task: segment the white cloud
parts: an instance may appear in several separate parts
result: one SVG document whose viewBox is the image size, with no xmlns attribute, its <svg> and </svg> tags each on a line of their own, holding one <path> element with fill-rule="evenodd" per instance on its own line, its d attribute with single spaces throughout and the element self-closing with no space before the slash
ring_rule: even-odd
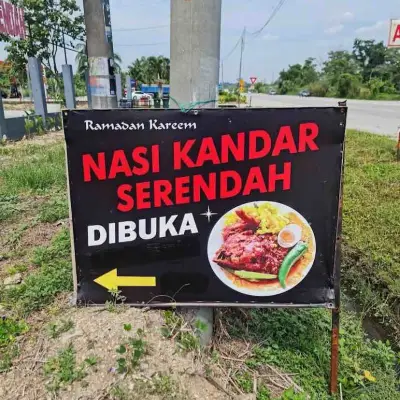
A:
<svg viewBox="0 0 400 400">
<path fill-rule="evenodd" d="M 349 21 L 354 19 L 354 14 L 351 12 L 348 11 L 344 13 L 342 17 L 343 19 L 344 20 Z"/>
<path fill-rule="evenodd" d="M 358 28 L 357 30 L 356 28 L 356 33 L 366 33 L 375 32 L 388 27 L 388 21 L 379 21 L 375 23 L 375 24 Z"/>
<path fill-rule="evenodd" d="M 334 34 L 338 33 L 343 30 L 344 26 L 343 24 L 337 24 L 339 25 L 335 25 L 324 30 L 325 33 L 330 35 L 334 35 Z"/>
<path fill-rule="evenodd" d="M 271 34 L 267 34 L 263 36 L 263 39 L 266 40 L 270 41 L 274 41 L 280 38 L 278 37 L 280 36 Z"/>
</svg>

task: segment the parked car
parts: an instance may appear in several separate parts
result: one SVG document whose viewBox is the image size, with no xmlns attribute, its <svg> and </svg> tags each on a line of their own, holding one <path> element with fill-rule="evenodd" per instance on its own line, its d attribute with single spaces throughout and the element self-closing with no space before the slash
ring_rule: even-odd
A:
<svg viewBox="0 0 400 400">
<path fill-rule="evenodd" d="M 145 93 L 141 91 L 138 91 L 132 90 L 132 99 L 135 100 L 139 100 L 144 98 L 148 99 L 150 107 L 152 104 L 153 106 L 154 100 L 152 95 Z"/>
<path fill-rule="evenodd" d="M 302 90 L 297 94 L 301 97 L 309 97 L 310 95 L 310 94 L 309 90 L 303 89 L 305 90 Z"/>
<path fill-rule="evenodd" d="M 276 95 L 277 94 L 276 90 L 272 89 L 269 91 L 269 95 Z"/>
</svg>

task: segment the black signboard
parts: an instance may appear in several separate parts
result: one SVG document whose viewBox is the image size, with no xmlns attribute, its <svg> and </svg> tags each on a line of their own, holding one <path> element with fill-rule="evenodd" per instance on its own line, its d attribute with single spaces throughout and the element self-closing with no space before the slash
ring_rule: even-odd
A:
<svg viewBox="0 0 400 400">
<path fill-rule="evenodd" d="M 335 307 L 338 302 L 336 280 L 339 275 L 336 259 L 346 107 L 329 108 L 235 109 L 204 109 L 185 113 L 178 110 L 84 110 L 64 112 L 76 277 L 77 302 L 103 303 L 108 299 L 110 289 L 119 289 L 128 303 L 135 304 L 228 305 L 279 306 L 283 305 Z"/>
</svg>

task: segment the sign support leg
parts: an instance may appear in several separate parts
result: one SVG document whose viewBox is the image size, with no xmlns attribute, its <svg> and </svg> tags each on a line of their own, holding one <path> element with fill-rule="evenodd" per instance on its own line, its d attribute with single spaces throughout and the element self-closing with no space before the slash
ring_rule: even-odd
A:
<svg viewBox="0 0 400 400">
<path fill-rule="evenodd" d="M 332 317 L 331 340 L 331 354 L 330 377 L 330 394 L 333 395 L 337 394 L 338 382 L 339 358 L 339 331 L 340 313 L 339 308 L 332 309 Z"/>
</svg>

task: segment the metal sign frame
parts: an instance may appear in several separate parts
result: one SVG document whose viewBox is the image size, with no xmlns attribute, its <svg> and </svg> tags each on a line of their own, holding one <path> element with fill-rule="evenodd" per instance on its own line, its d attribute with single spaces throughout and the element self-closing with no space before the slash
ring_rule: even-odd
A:
<svg viewBox="0 0 400 400">
<path fill-rule="evenodd" d="M 331 339 L 330 381 L 329 388 L 331 394 L 337 394 L 339 359 L 339 334 L 340 312 L 340 266 L 341 256 L 340 252 L 341 242 L 342 218 L 343 179 L 344 169 L 344 142 L 342 145 L 342 154 L 340 170 L 337 217 L 336 232 L 336 236 L 334 248 L 333 271 L 333 282 L 334 301 L 325 303 L 316 303 L 302 304 L 286 303 L 228 302 L 174 302 L 172 298 L 163 299 L 159 302 L 136 303 L 131 306 L 138 306 L 160 308 L 173 308 L 178 306 L 187 307 L 218 307 L 267 308 L 323 308 L 330 309 L 332 316 Z M 74 235 L 74 223 L 71 223 L 71 236 L 73 267 L 74 285 L 76 289 L 79 283 L 76 271 L 75 246 Z M 70 189 L 71 185 L 70 176 L 71 161 L 68 157 L 68 137 L 66 133 L 67 146 L 66 147 L 66 157 L 68 181 L 68 191 L 70 196 Z M 339 102 L 339 109 L 341 114 L 343 114 L 343 119 L 340 123 L 343 129 L 345 129 L 347 107 L 343 106 Z M 70 129 L 68 116 L 69 112 L 63 111 L 65 130 Z M 73 206 L 69 195 L 70 215 L 71 221 L 75 221 L 72 212 Z M 198 111 L 196 110 L 191 112 L 198 116 Z M 235 112 L 246 113 L 244 109 Z M 82 109 L 78 111 L 82 114 Z M 141 111 L 143 114 L 147 111 Z"/>
</svg>

